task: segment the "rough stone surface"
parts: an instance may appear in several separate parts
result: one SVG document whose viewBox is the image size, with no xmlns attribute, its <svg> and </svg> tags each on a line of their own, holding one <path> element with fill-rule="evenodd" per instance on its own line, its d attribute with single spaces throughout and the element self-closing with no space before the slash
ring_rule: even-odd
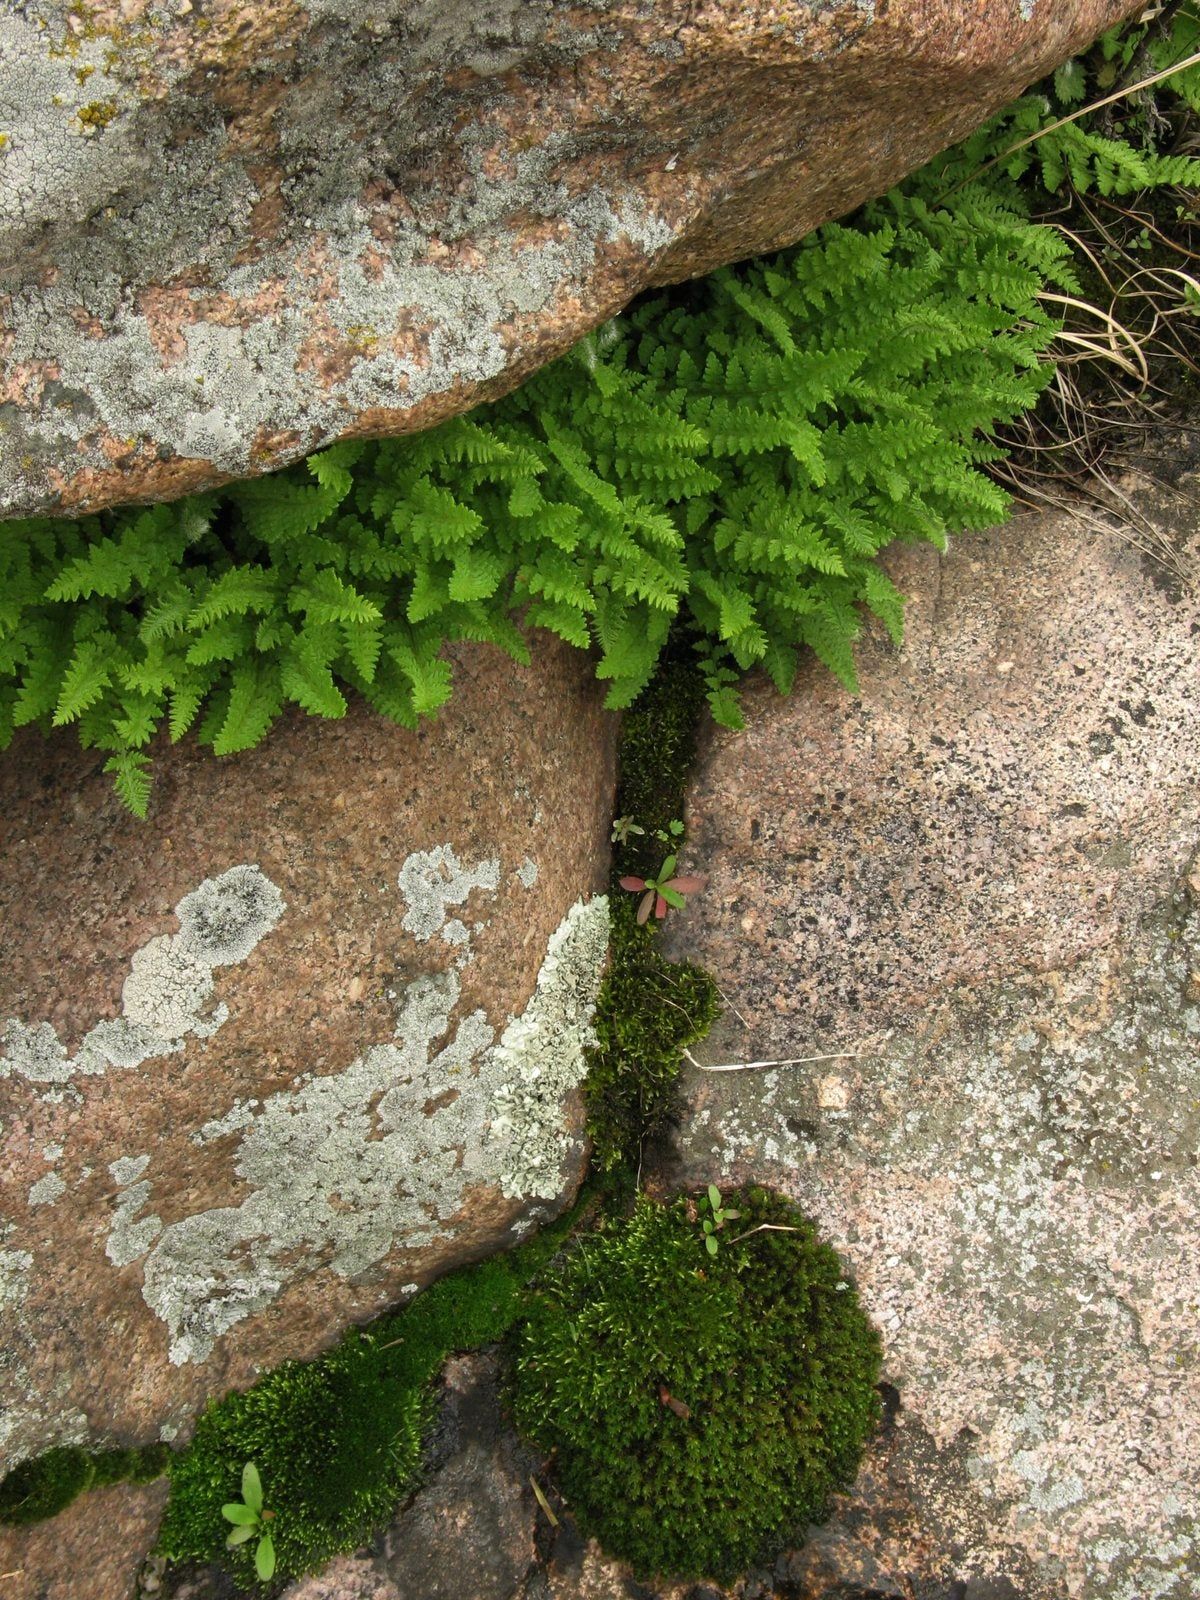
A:
<svg viewBox="0 0 1200 1600">
<path fill-rule="evenodd" d="M 86 1494 L 51 1521 L 20 1530 L 0 1527 L 0 1593 L 8 1600 L 127 1600 L 132 1595 L 143 1552 L 154 1538 L 166 1498 L 166 1483 L 161 1482 L 145 1486 L 120 1485 Z"/>
<path fill-rule="evenodd" d="M 495 1355 L 486 1353 L 451 1360 L 445 1369 L 439 1422 L 430 1450 L 430 1480 L 370 1550 L 334 1561 L 323 1573 L 289 1586 L 281 1600 L 486 1600 L 514 1595 L 535 1564 L 538 1509 L 529 1478 L 541 1465 L 536 1456 L 523 1447 L 505 1424 L 498 1391 L 499 1363 Z"/>
<path fill-rule="evenodd" d="M 606 835 L 612 800 L 614 727 L 584 654 L 541 640 L 531 669 L 518 670 L 488 646 L 458 649 L 455 696 L 437 721 L 411 734 L 357 707 L 339 724 L 297 716 L 252 753 L 223 762 L 189 747 L 160 752 L 149 822 L 123 813 L 100 766 L 65 740 L 24 740 L 0 767 L 0 1294 L 6 1331 L 0 1358 L 0 1470 L 57 1442 L 129 1443 L 183 1437 L 200 1402 L 293 1355 L 306 1355 L 450 1266 L 503 1248 L 565 1203 L 584 1166 L 578 1084 L 607 942 Z"/>
<path fill-rule="evenodd" d="M 620 308 L 638 290 L 786 243 L 887 188 L 1142 1 L 1120 0 L 628 0 L 70 0 L 0 0 L 0 516 L 165 497 L 279 465 L 337 437 L 422 428 L 507 388 Z"/>
<path fill-rule="evenodd" d="M 709 872 L 709 890 L 676 922 L 672 948 L 712 970 L 731 1008 L 699 1058 L 710 1067 L 848 1052 L 840 1059 L 751 1071 L 691 1071 L 670 1181 L 769 1180 L 797 1198 L 845 1255 L 885 1340 L 887 1373 L 904 1403 L 885 1476 L 868 1476 L 841 1524 L 883 1569 L 880 1592 L 924 1595 L 949 1582 L 973 1594 L 1047 1600 L 1185 1600 L 1200 1591 L 1195 1485 L 1200 1479 L 1200 990 L 1200 907 L 1194 883 L 1200 858 L 1200 602 L 1133 547 L 1145 530 L 1092 531 L 1054 515 L 959 540 L 946 557 L 907 552 L 893 570 L 912 600 L 907 641 L 899 655 L 875 637 L 863 649 L 860 699 L 813 670 L 785 703 L 763 688 L 749 694 L 747 733 L 709 739 L 690 802 L 692 865 Z M 1197 571 L 1196 473 L 1139 500 L 1152 521 L 1169 510 L 1177 563 Z"/>
</svg>

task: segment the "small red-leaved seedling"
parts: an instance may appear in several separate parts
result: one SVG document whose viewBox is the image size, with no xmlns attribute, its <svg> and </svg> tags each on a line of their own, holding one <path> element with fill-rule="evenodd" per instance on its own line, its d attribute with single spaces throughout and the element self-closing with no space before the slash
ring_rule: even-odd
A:
<svg viewBox="0 0 1200 1600">
<path fill-rule="evenodd" d="M 652 915 L 659 919 L 665 918 L 669 908 L 682 909 L 685 904 L 685 896 L 703 889 L 708 881 L 704 875 L 674 875 L 678 857 L 672 854 L 667 857 L 656 875 L 645 879 L 632 875 L 619 878 L 620 886 L 625 890 L 642 895 L 636 918 L 638 924 L 645 924 Z"/>
</svg>

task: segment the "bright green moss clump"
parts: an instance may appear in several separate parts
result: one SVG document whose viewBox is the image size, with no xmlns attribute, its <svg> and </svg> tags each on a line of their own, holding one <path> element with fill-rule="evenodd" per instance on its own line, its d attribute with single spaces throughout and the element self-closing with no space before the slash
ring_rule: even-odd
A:
<svg viewBox="0 0 1200 1600">
<path fill-rule="evenodd" d="M 227 1551 L 221 1505 L 239 1499 L 242 1467 L 253 1460 L 261 1476 L 266 1506 L 276 1514 L 272 1529 L 279 1578 L 295 1577 L 364 1542 L 387 1521 L 419 1481 L 424 1437 L 435 1407 L 433 1382 L 448 1355 L 502 1340 L 524 1309 L 528 1280 L 556 1251 L 585 1201 L 519 1249 L 445 1276 L 422 1293 L 410 1306 L 350 1332 L 334 1350 L 312 1362 L 287 1361 L 246 1392 L 230 1394 L 203 1413 L 192 1441 L 171 1465 L 171 1494 L 160 1538 L 160 1550 L 173 1561 L 220 1561 L 247 1585 L 254 1583 L 253 1544 Z"/>
<path fill-rule="evenodd" d="M 557 1479 L 580 1525 L 642 1574 L 727 1579 L 771 1554 L 821 1516 L 829 1492 L 849 1486 L 876 1418 L 879 1343 L 833 1250 L 818 1240 L 810 1223 L 783 1199 L 757 1188 L 726 1200 L 742 1213 L 723 1238 L 768 1222 L 794 1231 L 759 1231 L 708 1256 L 694 1206 L 685 1196 L 667 1207 L 641 1199 L 629 1220 L 585 1239 L 535 1302 L 518 1351 L 515 1403 L 518 1425 L 542 1447 L 556 1452 Z"/>
</svg>

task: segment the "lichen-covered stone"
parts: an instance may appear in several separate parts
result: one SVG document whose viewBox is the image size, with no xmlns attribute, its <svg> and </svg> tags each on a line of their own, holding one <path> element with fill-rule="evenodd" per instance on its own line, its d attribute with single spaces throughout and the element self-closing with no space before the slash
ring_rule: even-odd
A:
<svg viewBox="0 0 1200 1600">
<path fill-rule="evenodd" d="M 668 932 L 672 952 L 712 970 L 730 1007 L 719 1031 L 694 1053 L 711 1067 L 815 1056 L 836 1058 L 748 1071 L 691 1071 L 670 1181 L 730 1183 L 752 1175 L 789 1191 L 843 1252 L 885 1340 L 885 1369 L 901 1395 L 896 1433 L 835 1525 L 854 1548 L 868 1550 L 896 1594 L 995 1594 L 1034 1600 L 1190 1600 L 1200 1582 L 1195 1486 L 1200 1477 L 1200 1005 L 1189 978 L 1200 966 L 1200 907 L 1191 888 L 1200 854 L 1200 601 L 1139 551 L 1130 529 L 1098 530 L 1059 514 L 960 539 L 946 557 L 905 551 L 892 570 L 913 601 L 902 652 L 873 637 L 862 651 L 862 694 L 856 700 L 814 670 L 785 703 L 764 687 L 749 695 L 747 733 L 709 739 L 690 800 L 689 862 L 709 873 L 709 889 Z M 1130 488 L 1187 570 L 1200 556 L 1192 471 L 1173 486 Z"/>
<path fill-rule="evenodd" d="M 1139 4 L 1141 0 L 905 0 L 577 0 L 206 0 L 0 0 L 0 517 L 49 508 L 78 512 L 125 500 L 158 499 L 277 466 L 340 436 L 415 430 L 503 391 L 619 309 L 636 291 L 789 242 L 887 187 Z"/>
<path fill-rule="evenodd" d="M 583 1170 L 579 1086 L 606 949 L 605 844 L 613 783 L 613 730 L 585 656 L 547 641 L 523 671 L 486 646 L 459 650 L 456 696 L 435 724 L 410 734 L 356 706 L 336 725 L 297 716 L 251 754 L 221 762 L 188 746 L 166 752 L 149 822 L 122 812 L 100 768 L 61 740 L 24 739 L 0 766 L 0 1151 L 0 1297 L 6 1320 L 0 1363 L 0 1471 L 56 1442 L 128 1443 L 182 1437 L 201 1401 L 288 1357 L 314 1353 L 344 1329 L 454 1264 L 502 1248 L 563 1205 Z"/>
</svg>

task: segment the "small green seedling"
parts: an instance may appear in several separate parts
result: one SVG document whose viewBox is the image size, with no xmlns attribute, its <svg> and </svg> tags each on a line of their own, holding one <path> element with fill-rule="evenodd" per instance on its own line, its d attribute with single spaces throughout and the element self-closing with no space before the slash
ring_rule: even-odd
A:
<svg viewBox="0 0 1200 1600">
<path fill-rule="evenodd" d="M 669 907 L 684 908 L 686 895 L 702 889 L 708 880 L 703 876 L 674 876 L 678 858 L 673 854 L 667 857 L 655 877 L 645 878 L 630 875 L 619 878 L 620 886 L 628 891 L 643 894 L 636 916 L 637 924 L 645 924 L 652 914 L 660 919 L 665 917 Z"/>
<path fill-rule="evenodd" d="M 255 1554 L 255 1568 L 259 1579 L 266 1582 L 274 1575 L 276 1560 L 274 1545 L 269 1525 L 275 1518 L 275 1513 L 264 1508 L 261 1480 L 254 1463 L 245 1463 L 242 1474 L 242 1502 L 226 1503 L 222 1508 L 222 1516 L 235 1526 L 226 1541 L 227 1548 L 234 1548 L 257 1536 L 258 1542 Z"/>
<path fill-rule="evenodd" d="M 684 832 L 684 825 L 681 820 L 675 819 L 670 822 L 665 829 L 661 828 L 655 830 L 655 837 L 664 844 L 675 844 L 682 839 Z"/>
<path fill-rule="evenodd" d="M 709 1184 L 706 1196 L 699 1201 L 699 1209 L 702 1213 L 707 1206 L 710 1214 L 703 1219 L 702 1225 L 707 1252 L 713 1256 L 717 1255 L 719 1247 L 716 1235 L 726 1222 L 737 1219 L 740 1215 L 739 1211 L 723 1206 L 720 1193 L 715 1185 Z"/>
<path fill-rule="evenodd" d="M 614 819 L 612 827 L 611 838 L 611 843 L 626 845 L 632 836 L 643 836 L 646 830 L 639 825 L 630 816 L 622 816 Z"/>
</svg>

